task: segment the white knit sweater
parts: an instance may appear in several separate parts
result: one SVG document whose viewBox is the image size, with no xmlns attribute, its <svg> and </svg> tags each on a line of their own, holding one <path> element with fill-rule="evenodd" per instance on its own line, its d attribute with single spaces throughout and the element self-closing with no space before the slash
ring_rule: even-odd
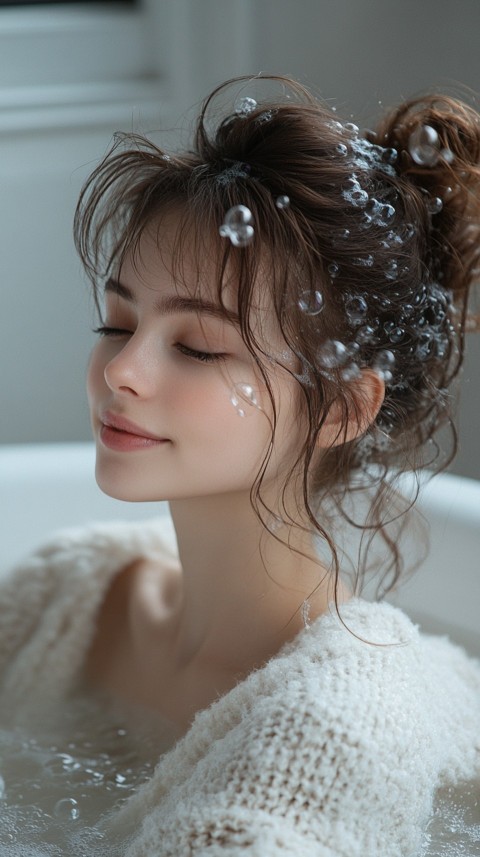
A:
<svg viewBox="0 0 480 857">
<path fill-rule="evenodd" d="M 480 776 L 480 664 L 444 638 L 423 635 L 397 607 L 354 599 L 341 609 L 345 623 L 364 639 L 393 646 L 372 646 L 358 640 L 343 627 L 334 613 L 319 617 L 265 665 L 197 715 L 188 733 L 160 758 L 151 780 L 140 788 L 117 817 L 117 832 L 129 833 L 128 857 L 345 857 L 409 857 L 417 852 L 437 786 Z M 0 673 L 3 703 L 19 710 L 44 698 L 59 699 L 75 689 L 95 626 L 95 617 L 109 584 L 118 571 L 139 555 L 175 553 L 174 531 L 168 518 L 139 523 L 111 523 L 62 532 L 10 573 L 0 576 Z"/>
</svg>

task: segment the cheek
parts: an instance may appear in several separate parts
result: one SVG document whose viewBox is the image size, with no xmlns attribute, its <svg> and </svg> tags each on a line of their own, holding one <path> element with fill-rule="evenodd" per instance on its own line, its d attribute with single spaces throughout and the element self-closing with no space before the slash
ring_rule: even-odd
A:
<svg viewBox="0 0 480 857">
<path fill-rule="evenodd" d="M 98 392 L 105 387 L 104 368 L 104 363 L 99 352 L 99 345 L 94 347 L 91 353 L 87 368 L 86 381 L 87 395 L 90 402 Z"/>
</svg>

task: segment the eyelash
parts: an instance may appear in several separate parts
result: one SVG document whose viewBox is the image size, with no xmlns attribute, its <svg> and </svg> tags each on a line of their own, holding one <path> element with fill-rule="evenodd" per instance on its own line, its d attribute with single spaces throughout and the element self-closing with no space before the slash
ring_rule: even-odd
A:
<svg viewBox="0 0 480 857">
<path fill-rule="evenodd" d="M 187 347 L 177 342 L 176 346 L 179 350 L 182 353 L 186 356 L 203 363 L 213 363 L 225 359 L 227 355 L 220 353 L 213 353 L 198 351 Z M 130 331 L 106 326 L 101 326 L 94 329 L 93 333 L 97 334 L 104 337 L 109 337 L 120 336 L 124 334 L 130 334 Z"/>
</svg>

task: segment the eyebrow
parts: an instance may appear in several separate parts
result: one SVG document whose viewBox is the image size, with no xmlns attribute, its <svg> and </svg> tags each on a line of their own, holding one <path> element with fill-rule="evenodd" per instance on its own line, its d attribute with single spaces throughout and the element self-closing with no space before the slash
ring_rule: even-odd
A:
<svg viewBox="0 0 480 857">
<path fill-rule="evenodd" d="M 201 314 L 228 321 L 234 324 L 239 324 L 239 315 L 233 311 L 223 308 L 219 305 L 201 298 L 191 297 L 183 297 L 175 294 L 165 296 L 158 299 L 154 305 L 155 310 L 162 315 L 170 316 L 179 313 L 192 313 Z M 137 300 L 131 289 L 114 278 L 109 278 L 106 282 L 104 288 L 104 293 L 113 293 L 131 303 L 136 304 Z"/>
</svg>

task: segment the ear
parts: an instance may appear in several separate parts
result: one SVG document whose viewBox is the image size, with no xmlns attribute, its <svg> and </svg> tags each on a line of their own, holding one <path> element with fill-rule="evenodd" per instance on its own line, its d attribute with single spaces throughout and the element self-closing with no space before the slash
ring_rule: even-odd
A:
<svg viewBox="0 0 480 857">
<path fill-rule="evenodd" d="M 318 446 L 323 449 L 328 449 L 353 440 L 365 433 L 375 420 L 385 398 L 385 382 L 377 373 L 370 369 L 363 369 L 359 378 L 349 384 L 345 396 L 345 401 L 349 402 L 347 415 L 342 405 L 333 405 L 321 430 L 318 437 Z"/>
</svg>

